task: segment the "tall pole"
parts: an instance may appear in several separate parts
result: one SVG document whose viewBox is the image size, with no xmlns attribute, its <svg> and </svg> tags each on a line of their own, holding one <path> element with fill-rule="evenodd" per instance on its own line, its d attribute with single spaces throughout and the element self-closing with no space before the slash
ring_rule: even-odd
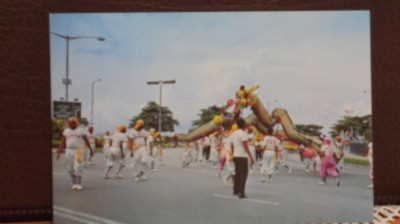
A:
<svg viewBox="0 0 400 224">
<path fill-rule="evenodd" d="M 71 37 L 68 35 L 62 35 L 54 32 L 50 32 L 50 33 L 62 38 L 66 40 L 66 79 L 63 79 L 63 85 L 64 83 L 66 87 L 65 100 L 67 103 L 68 101 L 68 85 L 72 84 L 71 83 L 71 81 L 69 78 L 69 41 L 74 39 L 89 38 L 94 38 L 98 40 L 99 41 L 104 41 L 105 39 L 104 37 L 86 36 L 81 36 Z"/>
<path fill-rule="evenodd" d="M 69 77 L 69 40 L 70 40 L 69 36 L 66 36 L 66 80 L 64 80 L 66 87 L 66 102 L 68 102 L 68 85 L 70 84 Z"/>
<path fill-rule="evenodd" d="M 162 113 L 162 82 L 160 79 L 159 83 L 160 81 L 160 101 L 159 116 L 159 129 L 158 129 L 160 132 L 161 134 L 161 130 L 163 129 L 161 129 Z"/>
<path fill-rule="evenodd" d="M 159 113 L 159 131 L 162 132 L 162 84 L 173 84 L 177 81 L 175 80 L 168 80 L 164 81 L 160 80 L 158 81 L 148 81 L 147 84 L 150 85 L 154 85 L 159 84 L 160 86 L 160 96 Z"/>
<path fill-rule="evenodd" d="M 90 122 L 93 126 L 93 112 L 94 96 L 94 84 L 97 82 L 101 81 L 101 79 L 98 79 L 92 82 L 92 89 L 91 104 L 91 122 Z"/>
</svg>

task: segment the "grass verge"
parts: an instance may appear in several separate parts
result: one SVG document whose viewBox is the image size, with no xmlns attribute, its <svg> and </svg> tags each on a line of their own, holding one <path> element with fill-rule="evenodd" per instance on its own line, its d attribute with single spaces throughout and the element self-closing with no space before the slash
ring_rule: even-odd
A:
<svg viewBox="0 0 400 224">
<path fill-rule="evenodd" d="M 344 158 L 344 163 L 347 164 L 359 165 L 364 166 L 369 166 L 369 161 L 367 160 L 358 159 L 350 158 Z"/>
</svg>

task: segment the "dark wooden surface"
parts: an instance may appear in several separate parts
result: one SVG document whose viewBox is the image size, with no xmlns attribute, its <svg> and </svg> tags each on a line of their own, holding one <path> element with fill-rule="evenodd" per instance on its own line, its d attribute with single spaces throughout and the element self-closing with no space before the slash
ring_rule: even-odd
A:
<svg viewBox="0 0 400 224">
<path fill-rule="evenodd" d="M 374 205 L 400 204 L 400 59 L 400 1 L 392 0 L 254 0 L 157 0 L 45 0 L 0 0 L 0 132 L 0 222 L 45 221 L 52 221 L 52 183 L 51 160 L 50 82 L 49 13 L 80 12 L 132 12 L 155 11 L 234 11 L 307 10 L 370 10 L 371 15 L 372 91 L 375 189 L 374 190 Z"/>
</svg>

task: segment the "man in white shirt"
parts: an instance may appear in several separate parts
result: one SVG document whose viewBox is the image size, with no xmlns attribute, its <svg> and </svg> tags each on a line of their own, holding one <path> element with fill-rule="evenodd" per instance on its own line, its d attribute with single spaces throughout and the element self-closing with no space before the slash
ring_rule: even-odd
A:
<svg viewBox="0 0 400 224">
<path fill-rule="evenodd" d="M 266 135 L 268 136 L 265 136 L 263 141 L 262 144 L 263 149 L 262 158 L 262 163 L 261 172 L 263 175 L 263 179 L 262 177 L 261 182 L 272 182 L 272 175 L 274 171 L 275 159 L 277 156 L 278 151 L 280 142 L 277 138 L 271 135 Z M 267 175 L 268 175 L 268 179 L 267 181 L 265 177 Z"/>
<path fill-rule="evenodd" d="M 248 164 L 248 157 L 250 160 L 250 164 L 252 165 L 254 164 L 254 160 L 250 152 L 248 145 L 248 134 L 244 130 L 245 126 L 245 122 L 243 118 L 238 118 L 237 123 L 239 129 L 234 132 L 231 136 L 231 146 L 233 153 L 235 168 L 235 172 L 234 189 L 233 194 L 239 196 L 239 198 L 246 198 L 245 191 L 245 185 L 247 178 L 249 165 Z"/>
<path fill-rule="evenodd" d="M 146 171 L 147 165 L 147 156 L 145 144 L 145 140 L 146 136 L 143 130 L 142 129 L 144 125 L 144 121 L 142 120 L 137 120 L 135 127 L 131 131 L 129 135 L 129 142 L 131 153 L 131 157 L 135 158 L 134 159 L 135 179 L 136 182 L 140 180 L 145 180 L 147 179 L 144 174 L 145 169 Z"/>
<path fill-rule="evenodd" d="M 125 133 L 126 133 L 126 129 L 125 125 L 122 125 L 118 127 L 117 126 L 118 132 L 112 135 L 112 142 L 108 157 L 107 158 L 107 167 L 103 177 L 108 180 L 108 175 L 114 164 L 114 163 L 118 163 L 119 165 L 117 172 L 115 173 L 115 177 L 118 178 L 123 178 L 120 174 L 125 165 L 125 159 L 124 161 L 125 155 L 125 148 L 127 144 L 128 138 Z"/>
<path fill-rule="evenodd" d="M 75 117 L 69 118 L 67 123 L 68 127 L 64 130 L 60 145 L 55 159 L 60 160 L 60 154 L 62 149 L 65 149 L 65 157 L 67 168 L 73 183 L 72 190 L 81 190 L 83 189 L 81 184 L 82 180 L 82 176 L 84 160 L 83 155 L 84 154 L 83 150 L 83 141 L 88 145 L 89 149 L 90 156 L 93 156 L 93 151 L 88 140 L 81 127 L 79 127 L 79 123 Z"/>
</svg>

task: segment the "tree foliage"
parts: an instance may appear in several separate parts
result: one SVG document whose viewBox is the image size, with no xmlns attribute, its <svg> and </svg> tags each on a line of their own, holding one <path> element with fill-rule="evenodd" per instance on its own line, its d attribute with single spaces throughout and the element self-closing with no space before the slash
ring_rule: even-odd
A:
<svg viewBox="0 0 400 224">
<path fill-rule="evenodd" d="M 158 132 L 159 126 L 159 110 L 160 106 L 156 103 L 153 101 L 149 101 L 151 102 L 148 102 L 147 106 L 143 108 L 141 113 L 138 115 L 133 117 L 130 121 L 129 128 L 131 128 L 135 126 L 137 120 L 142 119 L 145 123 L 144 130 L 148 130 L 151 128 L 155 128 Z M 161 114 L 162 121 L 161 119 L 162 132 L 173 132 L 174 130 L 174 126 L 180 124 L 177 120 L 173 118 L 173 113 L 167 108 L 169 107 L 161 107 L 161 111 L 162 115 Z"/>
<path fill-rule="evenodd" d="M 219 107 L 215 105 L 214 105 L 204 109 L 201 109 L 201 112 L 197 115 L 201 117 L 197 120 L 193 120 L 191 125 L 195 127 L 189 131 L 191 131 L 211 121 L 217 115 L 221 115 L 221 111 Z M 223 116 L 226 117 L 233 117 L 233 114 L 229 112 L 224 111 Z M 223 126 L 225 129 L 230 127 L 225 127 L 223 123 Z"/>
<path fill-rule="evenodd" d="M 319 136 L 323 133 L 321 131 L 323 128 L 323 126 L 318 125 L 314 124 L 299 124 L 295 125 L 296 128 L 299 133 L 311 136 Z"/>
<path fill-rule="evenodd" d="M 346 132 L 347 131 L 353 131 L 354 136 L 355 135 L 364 136 L 367 140 L 371 140 L 372 136 L 372 116 L 370 115 L 360 116 L 346 116 L 342 119 L 337 121 L 337 122 L 332 128 L 331 126 L 331 130 L 330 135 L 335 136 L 339 135 L 342 130 Z"/>
<path fill-rule="evenodd" d="M 65 128 L 65 120 L 61 118 L 53 118 L 51 119 L 52 123 L 52 139 L 55 140 L 61 140 L 62 134 Z"/>
</svg>

